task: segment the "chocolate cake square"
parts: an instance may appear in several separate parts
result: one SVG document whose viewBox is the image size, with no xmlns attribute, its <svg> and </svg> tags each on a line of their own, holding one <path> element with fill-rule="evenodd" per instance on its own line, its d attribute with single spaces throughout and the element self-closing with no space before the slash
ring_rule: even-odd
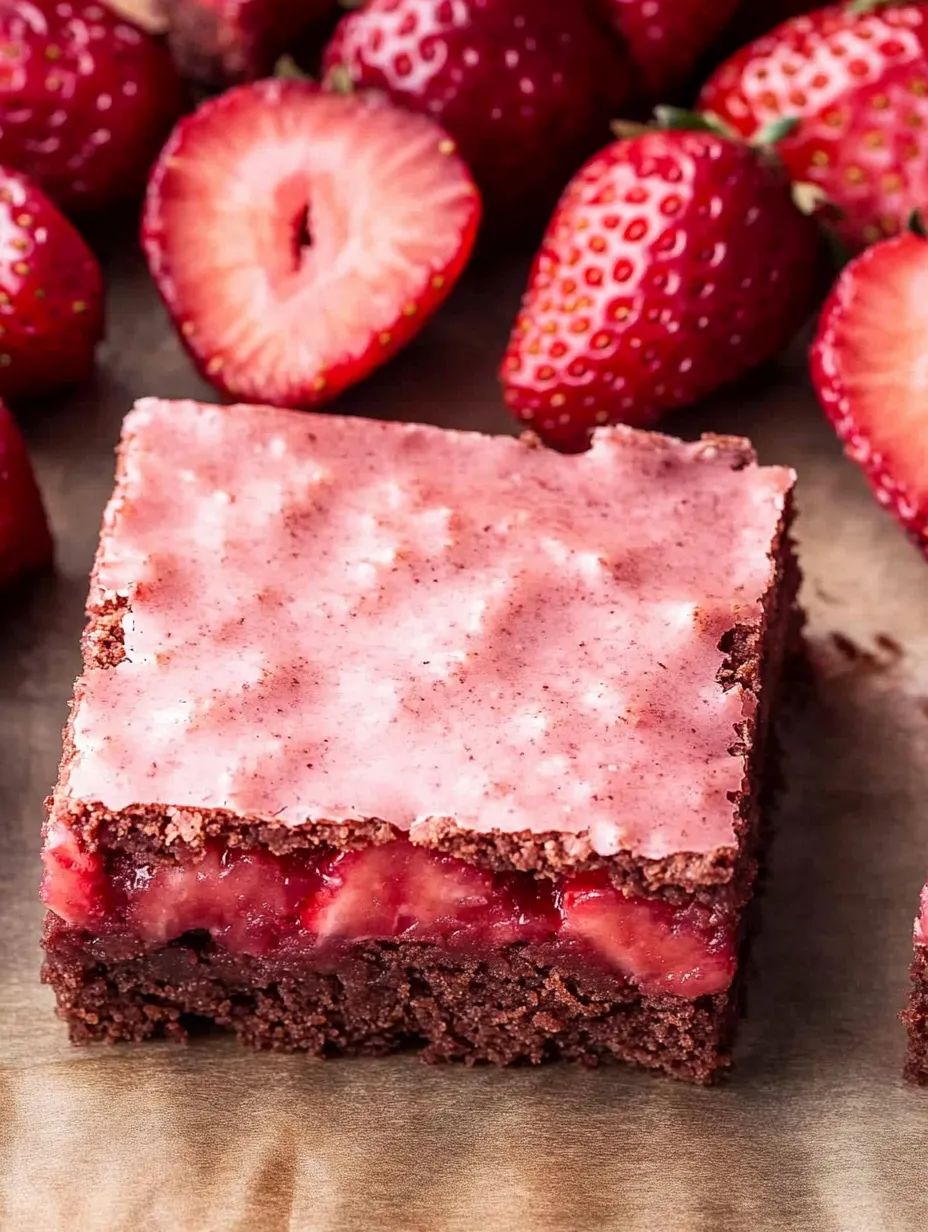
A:
<svg viewBox="0 0 928 1232">
<path fill-rule="evenodd" d="M 785 655 L 796 626 L 797 569 L 790 544 L 792 471 L 758 467 L 747 441 L 707 437 L 694 444 L 620 427 L 599 430 L 588 453 L 568 457 L 518 439 L 263 408 L 143 400 L 127 418 L 91 584 L 84 655 L 45 831 L 46 978 L 76 1041 L 182 1036 L 193 1019 L 210 1019 L 253 1045 L 326 1054 L 419 1047 L 427 1059 L 630 1061 L 703 1082 L 728 1063 L 738 1002 L 738 958 L 755 877 L 769 731 Z"/>
<path fill-rule="evenodd" d="M 928 1085 L 928 884 L 921 892 L 918 914 L 913 928 L 913 959 L 911 967 L 911 985 L 908 1008 L 902 1016 L 908 1030 L 908 1044 L 905 1071 L 907 1079 L 922 1085 Z"/>
</svg>

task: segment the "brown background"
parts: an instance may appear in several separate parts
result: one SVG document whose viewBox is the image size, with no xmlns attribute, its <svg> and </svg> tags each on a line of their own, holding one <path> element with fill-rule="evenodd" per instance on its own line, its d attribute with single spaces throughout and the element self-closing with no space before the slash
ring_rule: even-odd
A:
<svg viewBox="0 0 928 1232">
<path fill-rule="evenodd" d="M 136 396 L 203 394 L 159 307 L 130 243 L 114 243 L 110 334 L 94 387 L 30 413 L 25 424 L 59 541 L 58 574 L 0 602 L 0 1224 L 3 1229 L 262 1229 L 563 1232 L 605 1228 L 683 1232 L 706 1229 L 922 1230 L 927 1224 L 928 1093 L 906 1088 L 899 1077 L 904 1036 L 895 1016 L 905 995 L 912 918 L 928 858 L 928 567 L 871 499 L 855 469 L 844 460 L 806 385 L 801 346 L 781 368 L 670 425 L 686 436 L 705 429 L 745 431 L 767 461 L 791 462 L 801 472 L 801 548 L 820 683 L 787 732 L 787 791 L 781 805 L 736 1072 L 720 1089 L 695 1089 L 625 1071 L 429 1069 L 412 1060 L 326 1062 L 246 1053 L 224 1039 L 191 1045 L 73 1051 L 38 979 L 41 909 L 36 897 L 41 801 L 54 778 L 62 723 L 78 657 L 83 600 L 121 417 Z M 523 269 L 515 264 L 506 272 L 478 266 L 418 342 L 381 374 L 340 401 L 340 409 L 501 431 L 511 426 L 499 403 L 494 372 L 517 302 Z M 851 663 L 829 639 L 834 630 L 879 653 L 879 667 Z M 903 658 L 879 647 L 880 633 L 899 640 Z"/>
</svg>

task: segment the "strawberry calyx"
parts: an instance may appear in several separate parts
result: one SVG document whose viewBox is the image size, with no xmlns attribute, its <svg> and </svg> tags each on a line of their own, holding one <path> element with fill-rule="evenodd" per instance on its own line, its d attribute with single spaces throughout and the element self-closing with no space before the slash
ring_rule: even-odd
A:
<svg viewBox="0 0 928 1232">
<path fill-rule="evenodd" d="M 355 83 L 346 65 L 338 64 L 328 70 L 322 82 L 323 88 L 329 92 L 341 95 L 349 95 L 355 93 Z M 304 71 L 289 54 L 280 57 L 275 66 L 273 76 L 277 79 L 310 82 L 315 80 L 312 75 Z"/>
<path fill-rule="evenodd" d="M 922 239 L 928 239 L 928 231 L 921 210 L 917 208 L 911 212 L 907 222 L 907 230 L 914 235 Z"/>
<path fill-rule="evenodd" d="M 772 149 L 794 131 L 800 122 L 798 116 L 781 117 L 763 126 L 749 141 L 745 142 L 743 137 L 711 111 L 700 112 L 669 105 L 659 105 L 654 110 L 654 117 L 650 124 L 614 120 L 610 128 L 617 138 L 631 138 L 652 130 L 710 132 L 729 140 L 747 144 L 756 149 Z"/>
<path fill-rule="evenodd" d="M 874 11 L 891 3 L 895 3 L 895 0 L 850 0 L 847 7 L 847 12 L 853 16 L 861 16 Z"/>
<path fill-rule="evenodd" d="M 345 64 L 336 64 L 327 71 L 324 78 L 324 88 L 333 93 L 343 95 L 349 95 L 354 93 L 355 87 L 351 72 Z"/>
<path fill-rule="evenodd" d="M 291 55 L 287 54 L 279 58 L 274 67 L 273 76 L 278 79 L 303 81 L 312 80 L 311 76 L 303 70 L 300 67 Z"/>
<path fill-rule="evenodd" d="M 611 124 L 612 133 L 619 139 L 627 139 L 655 130 L 709 132 L 728 140 L 747 145 L 768 159 L 777 159 L 777 145 L 794 132 L 800 122 L 799 116 L 781 117 L 763 126 L 750 140 L 746 140 L 712 111 L 696 112 L 675 106 L 661 105 L 654 109 L 654 119 L 650 124 L 616 121 Z M 837 210 L 820 186 L 808 181 L 797 181 L 792 184 L 793 201 L 799 211 L 808 216 L 827 212 L 833 217 Z M 848 259 L 846 254 L 840 257 L 836 253 L 835 258 L 839 269 Z"/>
</svg>

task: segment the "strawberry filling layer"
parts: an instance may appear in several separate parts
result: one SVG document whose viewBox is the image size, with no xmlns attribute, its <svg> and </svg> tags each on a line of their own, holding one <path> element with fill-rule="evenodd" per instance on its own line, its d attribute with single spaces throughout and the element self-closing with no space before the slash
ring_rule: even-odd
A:
<svg viewBox="0 0 928 1232">
<path fill-rule="evenodd" d="M 524 943 L 543 944 L 572 967 L 580 960 L 625 978 L 647 994 L 671 994 L 689 998 L 725 991 L 735 971 L 735 922 L 730 915 L 698 903 L 676 906 L 665 901 L 624 895 L 601 870 L 551 881 L 522 873 L 491 873 L 459 860 L 399 841 L 354 852 L 297 853 L 279 857 L 264 850 L 246 851 L 209 847 L 199 863 L 141 864 L 124 855 L 80 852 L 71 831 L 56 826 L 49 834 L 44 854 L 43 898 L 48 907 L 68 923 L 102 936 L 125 935 L 153 946 L 166 944 L 190 932 L 209 932 L 214 942 L 233 952 L 263 957 L 305 955 L 318 965 L 337 947 L 362 941 L 421 941 L 473 952 Z"/>
</svg>

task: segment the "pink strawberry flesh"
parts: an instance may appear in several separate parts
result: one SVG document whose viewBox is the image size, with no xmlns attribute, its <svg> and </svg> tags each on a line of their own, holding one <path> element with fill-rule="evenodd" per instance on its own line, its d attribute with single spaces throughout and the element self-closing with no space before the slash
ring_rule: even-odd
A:
<svg viewBox="0 0 928 1232">
<path fill-rule="evenodd" d="M 9 409 L 0 402 L 0 587 L 4 587 L 25 573 L 48 564 L 52 557 L 53 547 L 44 508 L 22 437 Z"/>
<path fill-rule="evenodd" d="M 633 977 L 641 990 L 650 994 L 665 993 L 691 997 L 723 991 L 731 982 L 736 964 L 730 923 L 714 916 L 710 910 L 695 903 L 682 910 L 664 901 L 625 897 L 601 871 L 572 879 L 562 894 L 563 936 L 586 942 L 610 965 Z"/>
<path fill-rule="evenodd" d="M 104 921 L 109 903 L 109 887 L 103 863 L 98 856 L 83 849 L 74 834 L 66 828 L 54 825 L 49 827 L 42 855 L 44 871 L 42 882 L 42 897 L 46 905 L 64 920 L 80 921 L 83 927 L 92 927 Z"/>
<path fill-rule="evenodd" d="M 337 96 L 298 81 L 265 81 L 226 92 L 178 125 L 152 174 L 143 223 L 143 242 L 154 278 L 191 354 L 206 377 L 231 397 L 302 408 L 324 401 L 367 374 L 409 340 L 449 292 L 469 257 L 481 212 L 477 191 L 450 138 L 430 120 L 395 108 L 376 96 Z"/>
<path fill-rule="evenodd" d="M 735 933 L 731 919 L 694 903 L 684 906 L 622 895 L 601 871 L 552 881 L 521 873 L 492 873 L 454 858 L 398 841 L 353 852 L 315 852 L 276 856 L 269 852 L 207 849 L 199 862 L 141 865 L 125 857 L 83 853 L 68 830 L 52 825 L 46 843 L 44 901 L 69 924 L 90 929 L 103 936 L 134 937 L 150 945 L 162 945 L 186 932 L 206 930 L 228 950 L 261 955 L 280 949 L 323 962 L 329 951 L 364 940 L 417 941 L 473 951 L 527 944 L 537 945 L 544 962 L 591 966 L 606 977 L 629 979 L 646 992 L 694 997 L 725 990 L 735 968 Z"/>
<path fill-rule="evenodd" d="M 880 503 L 892 511 L 924 550 L 928 552 L 928 250 L 928 240 L 909 232 L 869 248 L 843 270 L 823 311 L 812 353 L 812 373 L 818 396 L 850 456 L 864 469 Z"/>
<path fill-rule="evenodd" d="M 334 937 L 405 937 L 415 940 L 475 934 L 490 944 L 543 939 L 555 928 L 553 897 L 550 885 L 522 877 L 495 875 L 448 856 L 438 855 L 403 843 L 339 854 L 321 868 L 325 889 L 310 904 L 303 916 L 304 926 L 322 940 Z"/>
</svg>

